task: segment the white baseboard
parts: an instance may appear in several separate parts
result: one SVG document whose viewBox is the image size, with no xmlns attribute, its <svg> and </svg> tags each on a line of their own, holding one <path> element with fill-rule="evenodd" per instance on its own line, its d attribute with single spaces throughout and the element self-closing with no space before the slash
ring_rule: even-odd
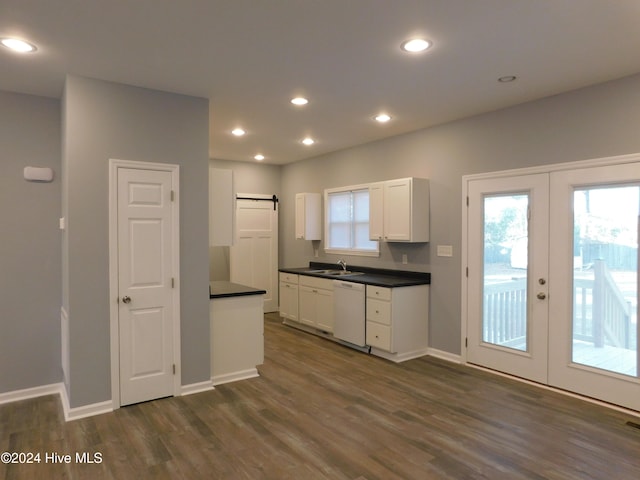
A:
<svg viewBox="0 0 640 480">
<path fill-rule="evenodd" d="M 463 363 L 461 355 L 452 354 L 452 353 L 436 349 L 430 348 L 428 351 L 428 355 L 436 358 L 455 363 L 459 364 Z"/>
<path fill-rule="evenodd" d="M 58 395 L 60 399 L 63 409 L 65 421 L 69 421 L 113 411 L 111 400 L 74 408 L 70 407 L 67 395 L 66 389 L 63 383 L 52 384 L 4 393 L 0 394 L 0 404 L 15 402 L 38 397 L 50 395 Z"/>
<path fill-rule="evenodd" d="M 371 354 L 391 361 L 395 363 L 399 363 L 424 356 L 428 354 L 428 349 L 426 348 L 408 352 L 402 353 L 391 353 L 372 347 L 371 350 Z"/>
<path fill-rule="evenodd" d="M 186 385 L 181 386 L 180 395 L 184 396 L 185 395 L 189 395 L 203 392 L 212 390 L 215 388 L 210 380 L 202 382 Z"/>
<path fill-rule="evenodd" d="M 62 383 L 57 383 L 55 384 L 46 385 L 30 388 L 2 393 L 0 393 L 0 404 L 8 403 L 49 395 L 60 395 L 64 387 Z"/>
<path fill-rule="evenodd" d="M 246 379 L 258 377 L 259 375 L 257 368 L 249 369 L 231 373 L 229 374 L 219 375 L 212 377 L 212 381 L 213 385 L 218 385 Z"/>
</svg>

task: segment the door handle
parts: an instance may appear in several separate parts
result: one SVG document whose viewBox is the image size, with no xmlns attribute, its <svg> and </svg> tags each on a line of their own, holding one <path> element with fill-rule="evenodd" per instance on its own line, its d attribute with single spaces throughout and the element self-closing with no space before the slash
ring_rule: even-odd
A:
<svg viewBox="0 0 640 480">
<path fill-rule="evenodd" d="M 537 298 L 541 300 L 544 300 L 546 298 L 546 294 L 542 292 L 540 292 L 537 294 Z"/>
<path fill-rule="evenodd" d="M 126 296 L 122 297 L 122 302 L 126 304 L 130 303 L 131 302 L 131 298 L 129 296 Z"/>
</svg>

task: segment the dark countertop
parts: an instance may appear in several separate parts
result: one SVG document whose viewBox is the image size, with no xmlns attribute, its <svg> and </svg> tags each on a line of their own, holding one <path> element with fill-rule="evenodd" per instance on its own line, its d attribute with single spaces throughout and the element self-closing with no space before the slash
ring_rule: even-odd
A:
<svg viewBox="0 0 640 480">
<path fill-rule="evenodd" d="M 247 286 L 226 281 L 211 281 L 209 287 L 210 295 L 210 299 L 233 297 L 241 296 L 265 294 L 266 291 Z"/>
<path fill-rule="evenodd" d="M 347 270 L 355 272 L 361 272 L 361 274 L 351 275 L 331 275 L 313 272 L 312 270 L 328 269 L 333 270 L 340 270 L 338 265 L 329 263 L 311 262 L 308 267 L 288 268 L 282 268 L 278 270 L 281 272 L 319 277 L 321 278 L 334 279 L 389 288 L 429 284 L 431 283 L 431 273 L 396 270 L 380 269 L 367 267 L 347 266 Z"/>
</svg>

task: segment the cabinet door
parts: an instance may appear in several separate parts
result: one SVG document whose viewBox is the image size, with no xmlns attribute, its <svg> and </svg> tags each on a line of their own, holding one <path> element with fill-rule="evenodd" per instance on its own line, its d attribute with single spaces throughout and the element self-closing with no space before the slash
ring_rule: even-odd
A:
<svg viewBox="0 0 640 480">
<path fill-rule="evenodd" d="M 299 321 L 304 324 L 315 327 L 316 325 L 316 313 L 317 309 L 316 304 L 316 290 L 310 287 L 301 285 L 298 290 L 299 294 L 299 312 L 298 310 L 299 317 Z"/>
<path fill-rule="evenodd" d="M 412 207 L 411 202 L 411 179 L 407 178 L 385 182 L 384 189 L 384 237 L 385 241 L 411 241 L 411 211 Z"/>
<path fill-rule="evenodd" d="M 318 289 L 316 293 L 316 325 L 318 329 L 328 332 L 333 332 L 334 326 L 333 291 L 330 290 Z"/>
<path fill-rule="evenodd" d="M 318 193 L 298 193 L 295 197 L 295 239 L 321 240 L 321 195 Z"/>
<path fill-rule="evenodd" d="M 380 182 L 369 185 L 369 236 L 370 240 L 383 240 L 384 230 L 384 182 Z"/>
<path fill-rule="evenodd" d="M 284 282 L 280 282 L 280 315 L 285 318 L 296 321 L 298 321 L 298 286 L 294 284 Z"/>
</svg>

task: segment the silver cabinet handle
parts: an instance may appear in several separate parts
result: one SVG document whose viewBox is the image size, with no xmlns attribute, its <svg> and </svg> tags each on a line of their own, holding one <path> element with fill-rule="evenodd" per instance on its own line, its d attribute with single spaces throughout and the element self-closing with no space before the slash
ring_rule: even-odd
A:
<svg viewBox="0 0 640 480">
<path fill-rule="evenodd" d="M 126 304 L 130 303 L 131 302 L 131 298 L 129 296 L 125 296 L 122 298 L 122 302 Z"/>
<path fill-rule="evenodd" d="M 537 294 L 537 298 L 541 300 L 544 300 L 546 298 L 546 294 L 542 292 L 541 292 Z"/>
</svg>

